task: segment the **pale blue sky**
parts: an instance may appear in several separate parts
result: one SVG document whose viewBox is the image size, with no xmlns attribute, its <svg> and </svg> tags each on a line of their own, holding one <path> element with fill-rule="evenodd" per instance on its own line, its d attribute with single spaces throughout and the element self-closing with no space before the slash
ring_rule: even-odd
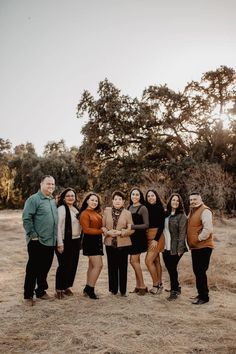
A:
<svg viewBox="0 0 236 354">
<path fill-rule="evenodd" d="M 126 94 L 140 97 L 145 87 L 155 84 L 166 84 L 174 90 L 180 90 L 191 80 L 199 80 L 204 72 L 215 69 L 221 65 L 226 65 L 236 69 L 236 27 L 235 22 L 236 0 L 165 0 L 11 0 L 0 0 L 0 93 L 1 101 L 0 108 L 1 138 L 10 140 L 15 145 L 32 141 L 38 153 L 42 153 L 44 145 L 49 141 L 64 139 L 67 146 L 80 145 L 82 138 L 80 132 L 83 121 L 76 119 L 76 107 L 84 88 L 95 94 L 99 83 L 106 77 Z"/>
</svg>

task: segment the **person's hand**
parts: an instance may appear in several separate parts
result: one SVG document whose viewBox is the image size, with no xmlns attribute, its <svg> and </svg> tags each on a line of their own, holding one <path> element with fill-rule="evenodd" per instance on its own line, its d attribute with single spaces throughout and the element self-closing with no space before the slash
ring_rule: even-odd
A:
<svg viewBox="0 0 236 354">
<path fill-rule="evenodd" d="M 127 226 L 128 230 L 131 230 L 131 225 L 133 224 L 128 224 Z"/>
<path fill-rule="evenodd" d="M 181 252 L 179 252 L 177 253 L 179 257 L 184 253 Z"/>
<path fill-rule="evenodd" d="M 157 247 L 158 245 L 158 241 L 154 240 L 152 240 L 150 244 L 149 249 L 150 251 L 154 251 Z"/>
<path fill-rule="evenodd" d="M 61 255 L 63 253 L 64 249 L 64 245 L 60 245 L 58 247 L 57 245 L 57 250 Z"/>
</svg>

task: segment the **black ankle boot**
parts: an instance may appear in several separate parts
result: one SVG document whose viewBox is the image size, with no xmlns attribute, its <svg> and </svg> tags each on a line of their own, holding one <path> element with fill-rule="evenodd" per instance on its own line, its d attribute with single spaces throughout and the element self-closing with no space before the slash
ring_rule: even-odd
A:
<svg viewBox="0 0 236 354">
<path fill-rule="evenodd" d="M 84 295 L 89 296 L 89 298 L 94 299 L 99 299 L 97 295 L 96 295 L 94 291 L 94 287 L 92 287 L 88 285 L 86 285 L 83 291 Z"/>
</svg>

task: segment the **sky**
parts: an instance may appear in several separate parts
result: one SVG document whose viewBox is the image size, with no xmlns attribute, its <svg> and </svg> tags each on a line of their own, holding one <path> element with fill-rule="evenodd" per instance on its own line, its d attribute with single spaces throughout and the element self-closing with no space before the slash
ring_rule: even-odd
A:
<svg viewBox="0 0 236 354">
<path fill-rule="evenodd" d="M 81 127 L 86 123 L 85 118 L 76 118 L 76 108 L 84 89 L 96 95 L 99 82 L 107 78 L 124 94 L 140 98 L 144 89 L 150 85 L 165 85 L 174 90 L 182 90 L 187 83 L 193 80 L 199 80 L 204 72 L 217 69 L 222 64 L 236 69 L 236 26 L 235 22 L 236 0 L 68 0 L 0 0 L 0 139 L 9 139 L 13 146 L 30 142 L 34 144 L 37 154 L 42 155 L 46 143 L 64 139 L 67 147 L 78 146 L 82 143 Z"/>
</svg>

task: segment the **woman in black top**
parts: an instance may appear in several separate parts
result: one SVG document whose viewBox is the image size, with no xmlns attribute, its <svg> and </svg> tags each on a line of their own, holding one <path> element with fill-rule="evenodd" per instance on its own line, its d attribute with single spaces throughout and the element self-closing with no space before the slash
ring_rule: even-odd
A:
<svg viewBox="0 0 236 354">
<path fill-rule="evenodd" d="M 163 287 L 162 282 L 162 269 L 160 261 L 160 252 L 162 252 L 164 248 L 164 237 L 163 233 L 165 218 L 165 212 L 162 203 L 158 194 L 155 190 L 151 189 L 147 191 L 145 199 L 146 204 L 149 214 L 149 228 L 147 231 L 148 244 L 148 248 L 145 260 L 146 265 L 149 271 L 152 278 L 153 283 L 153 287 L 150 291 L 151 294 L 158 294 L 162 291 Z"/>
<path fill-rule="evenodd" d="M 129 225 L 131 229 L 136 231 L 131 235 L 132 246 L 130 248 L 130 262 L 135 272 L 136 282 L 136 286 L 134 292 L 139 295 L 143 295 L 147 292 L 147 288 L 144 283 L 142 271 L 140 263 L 140 254 L 147 251 L 147 241 L 146 230 L 149 226 L 148 210 L 144 205 L 144 199 L 143 194 L 140 189 L 136 188 L 131 189 L 130 196 L 130 204 L 129 208 L 128 208 L 132 215 L 133 223 L 132 225 Z"/>
</svg>

